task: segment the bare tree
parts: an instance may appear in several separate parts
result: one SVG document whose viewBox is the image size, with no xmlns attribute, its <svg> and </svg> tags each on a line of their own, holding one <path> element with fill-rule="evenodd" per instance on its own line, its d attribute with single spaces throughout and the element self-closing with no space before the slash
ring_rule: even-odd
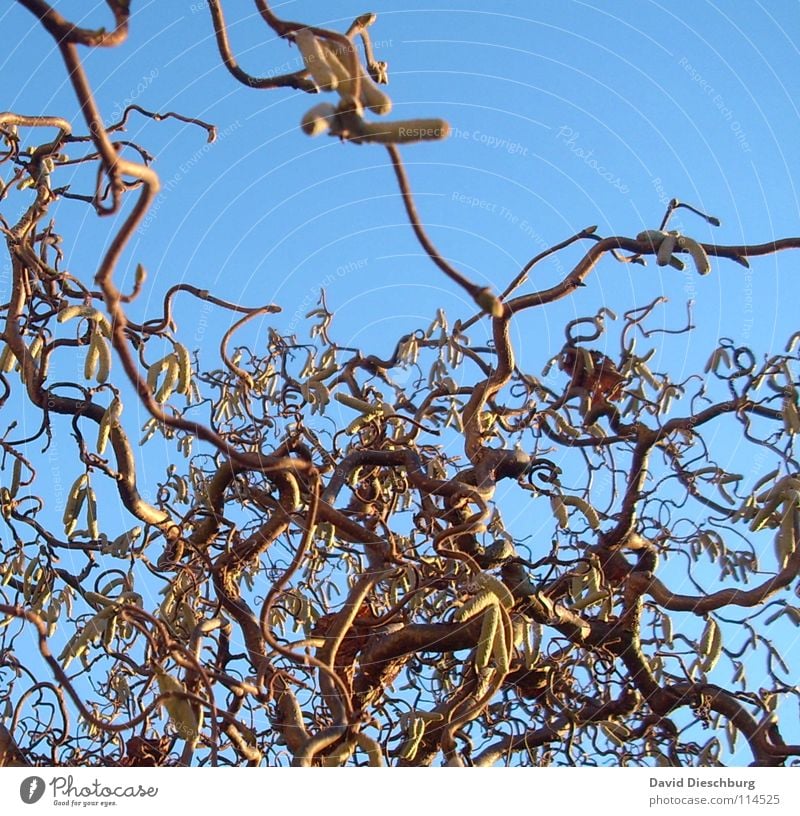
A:
<svg viewBox="0 0 800 816">
<path fill-rule="evenodd" d="M 12 270 L 11 296 L 2 306 L 1 402 L 36 418 L 37 431 L 23 439 L 12 421 L 3 434 L 0 674 L 0 765 L 569 764 L 715 765 L 734 755 L 738 738 L 757 765 L 783 765 L 800 753 L 777 714 L 798 689 L 778 643 L 787 626 L 800 624 L 800 611 L 780 591 L 797 588 L 800 478 L 794 445 L 799 428 L 797 335 L 765 359 L 727 339 L 712 352 L 704 375 L 677 381 L 647 365 L 656 346 L 694 329 L 691 311 L 684 327 L 652 329 L 660 299 L 618 316 L 606 307 L 566 326 L 563 350 L 535 373 L 518 367 L 509 328 L 516 315 L 566 298 L 605 261 L 694 267 L 699 274 L 800 246 L 800 237 L 740 246 L 702 244 L 668 228 L 677 207 L 714 224 L 715 218 L 672 200 L 659 227 L 633 236 L 602 236 L 591 226 L 532 258 L 500 294 L 472 282 L 439 253 L 418 216 L 398 145 L 448 135 L 442 119 L 392 120 L 386 66 L 373 53 L 368 32 L 375 15 L 360 16 L 344 34 L 278 18 L 264 0 L 255 1 L 266 28 L 298 47 L 305 67 L 294 73 L 262 79 L 245 72 L 230 49 L 221 3 L 208 0 L 221 61 L 247 87 L 327 94 L 301 121 L 305 133 L 385 146 L 413 230 L 432 263 L 476 302 L 475 314 L 451 322 L 441 310 L 428 326 L 401 337 L 388 359 L 342 345 L 324 293 L 309 316 L 310 340 L 271 331 L 266 349 L 236 341 L 247 323 L 278 310 L 276 305 L 236 304 L 188 282 L 171 286 L 157 315 L 135 323 L 128 308 L 148 286 L 141 267 L 131 291 L 121 291 L 117 266 L 160 189 L 147 149 L 121 137 L 130 117 L 173 118 L 216 132 L 202 120 L 130 105 L 117 123 L 103 123 L 79 49 L 117 46 L 128 36 L 129 0 L 106 0 L 114 25 L 92 30 L 73 24 L 43 0 L 18 0 L 54 38 L 84 118 L 83 134 L 57 115 L 0 113 L 4 198 L 20 216 L 0 221 Z M 51 217 L 55 203 L 70 201 L 121 221 L 91 281 L 63 267 L 63 239 Z M 166 468 L 152 503 L 140 494 L 134 424 L 123 398 L 146 409 L 145 440 L 160 436 L 177 444 L 186 465 Z M 189 349 L 173 312 L 175 298 L 195 299 L 234 316 L 214 362 Z M 55 444 L 74 447 L 76 470 L 59 528 L 38 453 Z M 740 435 L 765 464 L 754 480 L 720 466 L 719 428 Z M 530 272 L 544 259 L 579 244 L 586 252 L 554 287 L 524 290 Z M 108 530 L 97 498 L 114 494 L 132 519 L 126 532 Z M 96 168 L 96 187 L 83 194 L 59 184 L 59 177 L 77 164 Z M 520 541 L 505 528 L 506 507 L 531 507 L 530 537 Z M 83 382 L 59 380 L 64 360 L 86 350 Z M 492 343 L 477 344 L 472 327 L 490 322 Z M 693 588 L 685 595 L 671 588 L 676 574 Z M 764 537 L 774 537 L 775 555 L 762 556 Z M 334 434 L 322 419 L 347 415 Z"/>
</svg>

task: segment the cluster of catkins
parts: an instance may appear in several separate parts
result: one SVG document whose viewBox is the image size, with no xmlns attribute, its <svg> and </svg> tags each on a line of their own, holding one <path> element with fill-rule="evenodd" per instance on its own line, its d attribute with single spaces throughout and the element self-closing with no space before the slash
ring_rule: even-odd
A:
<svg viewBox="0 0 800 816">
<path fill-rule="evenodd" d="M 307 28 L 294 32 L 294 40 L 301 53 L 306 70 L 321 92 L 338 92 L 339 103 L 323 102 L 312 107 L 302 118 L 301 127 L 306 134 L 314 136 L 327 132 L 340 138 L 358 142 L 372 142 L 384 144 L 395 144 L 442 139 L 449 134 L 449 123 L 437 118 L 370 122 L 363 118 L 365 109 L 383 117 L 392 110 L 392 101 L 379 87 L 360 62 L 355 47 L 346 45 L 342 36 L 319 36 Z M 385 85 L 388 79 L 384 63 L 375 63 L 376 80 Z"/>
</svg>

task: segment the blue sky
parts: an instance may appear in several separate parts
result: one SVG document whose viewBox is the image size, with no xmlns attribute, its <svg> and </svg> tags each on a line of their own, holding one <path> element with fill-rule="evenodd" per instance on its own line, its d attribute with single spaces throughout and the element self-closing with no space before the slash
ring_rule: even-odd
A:
<svg viewBox="0 0 800 816">
<path fill-rule="evenodd" d="M 501 291 L 531 255 L 593 223 L 601 235 L 633 235 L 658 226 L 667 200 L 675 196 L 721 218 L 723 226 L 715 229 L 683 210 L 672 224 L 698 240 L 729 244 L 762 242 L 799 233 L 798 148 L 800 141 L 800 15 L 789 1 L 768 3 L 506 2 L 489 11 L 483 2 L 376 2 L 372 32 L 377 58 L 388 61 L 395 118 L 436 116 L 449 120 L 453 135 L 441 143 L 408 146 L 404 154 L 422 217 L 443 254 L 475 281 Z M 149 269 L 149 290 L 131 309 L 137 319 L 160 311 L 161 294 L 184 279 L 247 305 L 276 302 L 283 313 L 253 326 L 262 342 L 268 326 L 297 333 L 325 284 L 339 342 L 384 356 L 400 335 L 429 323 L 440 305 L 452 319 L 472 315 L 472 303 L 423 256 L 408 225 L 385 150 L 302 135 L 299 118 L 319 98 L 285 90 L 259 92 L 237 84 L 220 63 L 204 2 L 135 3 L 129 39 L 121 48 L 83 53 L 104 117 L 112 122 L 129 102 L 204 119 L 219 128 L 218 142 L 207 146 L 203 130 L 174 121 L 155 123 L 133 116 L 126 135 L 152 152 L 163 193 L 129 247 L 118 275 L 131 277 L 137 262 Z M 515 319 L 512 330 L 523 366 L 537 374 L 564 342 L 563 324 L 605 305 L 619 313 L 663 295 L 670 299 L 652 325 L 684 326 L 687 300 L 692 299 L 697 330 L 673 340 L 651 366 L 680 379 L 701 368 L 722 334 L 760 353 L 780 349 L 796 327 L 797 257 L 786 254 L 754 260 L 751 269 L 716 261 L 709 276 L 603 261 L 582 290 L 566 300 Z M 0 108 L 69 116 L 83 130 L 53 42 L 25 9 L 12 5 L 0 12 L 4 42 Z M 268 32 L 250 4 L 227 4 L 231 41 L 241 65 L 256 76 L 300 68 L 297 51 Z M 116 220 L 99 220 L 83 205 L 64 201 L 57 211 L 69 267 L 91 277 Z M 184 302 L 177 305 L 181 339 L 214 368 L 219 335 L 229 325 Z M 341 30 L 366 8 L 350 2 L 332 3 L 288 2 L 274 8 L 283 17 Z M 551 285 L 579 258 L 573 248 L 536 267 L 535 288 Z M 64 13 L 95 27 L 108 21 L 101 3 L 64 2 Z M 715 440 L 735 460 L 739 440 L 722 436 Z M 90 176 L 77 173 L 74 190 L 88 192 Z"/>
</svg>

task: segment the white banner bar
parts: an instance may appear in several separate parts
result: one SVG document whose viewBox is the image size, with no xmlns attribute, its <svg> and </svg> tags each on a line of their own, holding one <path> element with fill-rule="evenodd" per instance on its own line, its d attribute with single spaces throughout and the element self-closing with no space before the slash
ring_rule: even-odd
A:
<svg viewBox="0 0 800 816">
<path fill-rule="evenodd" d="M 29 769 L 7 768 L 0 770 L 0 814 L 62 813 L 110 810 L 115 813 L 220 814 L 257 812 L 261 816 L 283 813 L 350 814 L 373 813 L 382 816 L 415 816 L 419 813 L 463 814 L 496 813 L 510 807 L 523 814 L 555 809 L 560 813 L 593 816 L 640 814 L 696 814 L 730 816 L 737 813 L 800 814 L 800 773 L 796 768 L 644 769 L 565 768 L 491 769 L 266 769 L 225 768 L 211 769 L 93 768 Z"/>
</svg>

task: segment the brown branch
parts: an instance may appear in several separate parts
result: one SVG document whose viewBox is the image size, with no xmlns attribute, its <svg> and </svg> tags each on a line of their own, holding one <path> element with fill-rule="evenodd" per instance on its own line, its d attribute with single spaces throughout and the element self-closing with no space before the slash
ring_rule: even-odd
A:
<svg viewBox="0 0 800 816">
<path fill-rule="evenodd" d="M 511 313 L 516 313 L 525 309 L 550 303 L 567 296 L 580 286 L 591 273 L 604 255 L 615 250 L 625 250 L 638 255 L 654 255 L 655 251 L 649 241 L 641 241 L 619 236 L 604 238 L 593 246 L 566 277 L 556 285 L 534 293 L 519 296 L 505 303 Z M 708 254 L 732 260 L 742 257 L 756 257 L 790 249 L 800 249 L 800 238 L 787 238 L 761 244 L 728 246 L 701 244 Z"/>
<path fill-rule="evenodd" d="M 781 590 L 790 585 L 800 572 L 800 550 L 795 550 L 787 560 L 785 565 L 777 574 L 760 585 L 747 590 L 726 588 L 703 596 L 692 596 L 672 593 L 659 579 L 648 573 L 633 573 L 629 579 L 629 585 L 634 592 L 648 594 L 659 606 L 672 611 L 685 611 L 703 614 L 731 605 L 745 607 L 757 606 Z"/>
<path fill-rule="evenodd" d="M 66 44 L 77 44 L 90 46 L 113 47 L 119 45 L 127 38 L 130 0 L 105 0 L 114 17 L 115 27 L 110 32 L 103 28 L 94 30 L 76 26 L 56 11 L 44 0 L 16 0 L 37 17 L 45 28 L 58 42 Z"/>
<path fill-rule="evenodd" d="M 409 221 L 420 244 L 432 261 L 452 280 L 465 290 L 484 311 L 497 317 L 504 313 L 501 301 L 492 293 L 490 288 L 476 285 L 459 272 L 443 257 L 428 236 L 419 216 L 408 179 L 398 148 L 394 145 L 386 145 L 389 154 Z"/>
<path fill-rule="evenodd" d="M 31 764 L 17 745 L 10 731 L 4 725 L 0 724 L 0 767 L 23 767 Z"/>
<path fill-rule="evenodd" d="M 788 754 L 795 753 L 796 746 L 787 746 L 783 744 L 776 745 L 773 739 L 780 736 L 774 724 L 767 717 L 760 723 L 753 718 L 731 692 L 713 684 L 691 683 L 680 683 L 670 686 L 668 690 L 676 698 L 671 710 L 684 705 L 705 705 L 726 717 L 743 734 L 749 745 L 754 757 L 754 766 L 781 766 Z"/>
<path fill-rule="evenodd" d="M 310 93 L 315 93 L 317 89 L 313 82 L 305 76 L 305 70 L 288 74 L 278 75 L 271 77 L 256 77 L 243 70 L 239 65 L 231 49 L 228 37 L 227 29 L 220 0 L 208 0 L 208 6 L 212 16 L 218 50 L 223 63 L 230 73 L 241 83 L 256 89 L 270 89 L 282 87 L 290 87 Z"/>
</svg>

